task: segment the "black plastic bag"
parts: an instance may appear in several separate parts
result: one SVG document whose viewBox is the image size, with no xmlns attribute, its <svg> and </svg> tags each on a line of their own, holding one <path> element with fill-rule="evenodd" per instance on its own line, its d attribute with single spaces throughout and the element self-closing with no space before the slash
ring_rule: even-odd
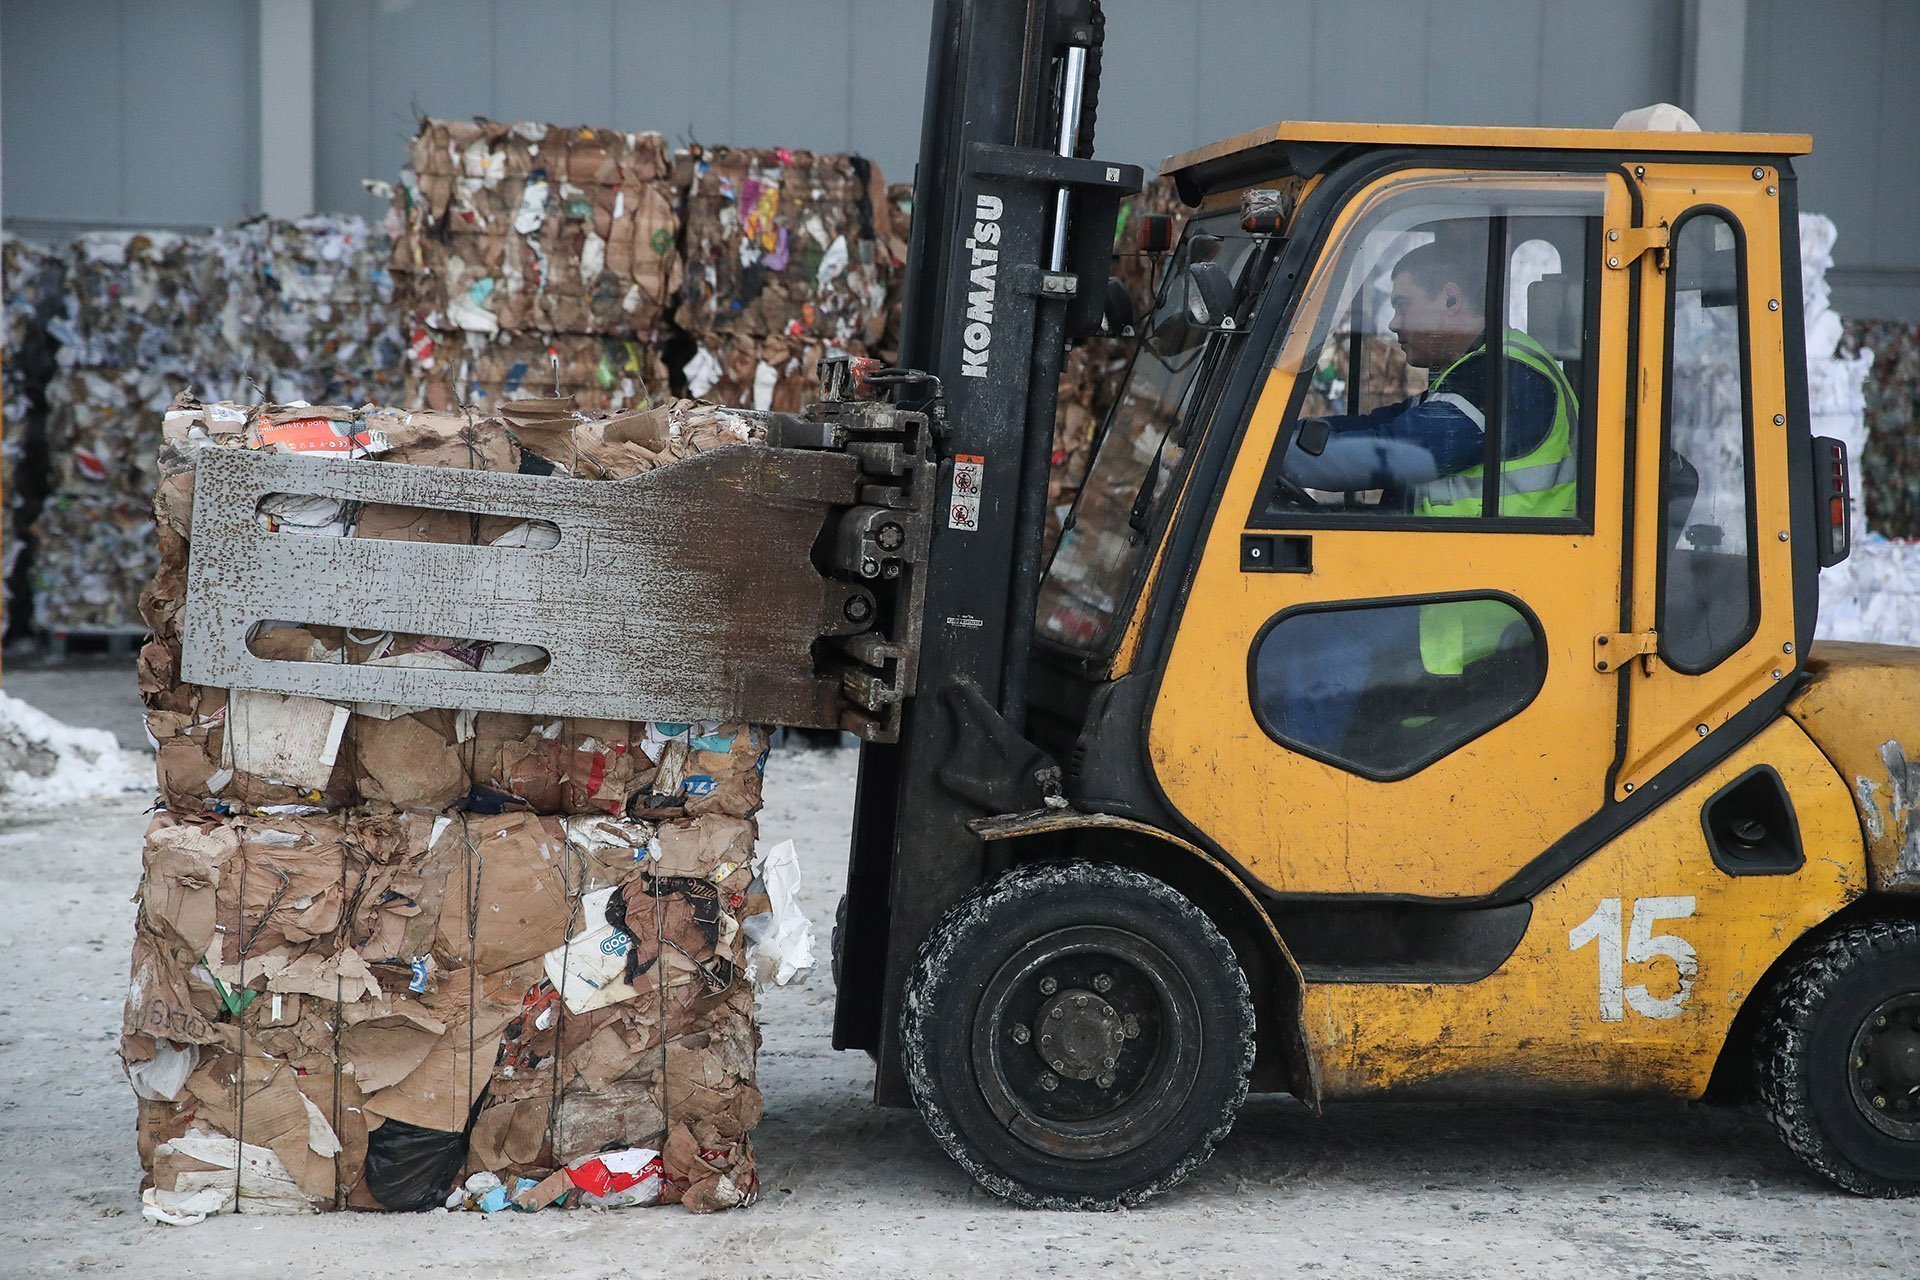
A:
<svg viewBox="0 0 1920 1280">
<path fill-rule="evenodd" d="M 386 1209 L 405 1212 L 429 1210 L 444 1205 L 466 1157 L 468 1142 L 466 1134 L 429 1129 L 389 1119 L 369 1134 L 365 1173 L 368 1190 Z"/>
</svg>

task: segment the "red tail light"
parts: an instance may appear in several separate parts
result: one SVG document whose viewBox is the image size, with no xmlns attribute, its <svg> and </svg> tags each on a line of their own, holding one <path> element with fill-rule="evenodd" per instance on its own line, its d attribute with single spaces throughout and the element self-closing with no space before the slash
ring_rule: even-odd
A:
<svg viewBox="0 0 1920 1280">
<path fill-rule="evenodd" d="M 1824 517 L 1818 530 L 1819 561 L 1823 568 L 1836 565 L 1846 558 L 1850 549 L 1850 484 L 1848 454 L 1844 442 L 1834 437 L 1816 437 L 1813 441 L 1815 462 L 1814 473 L 1816 496 L 1824 505 Z"/>
</svg>

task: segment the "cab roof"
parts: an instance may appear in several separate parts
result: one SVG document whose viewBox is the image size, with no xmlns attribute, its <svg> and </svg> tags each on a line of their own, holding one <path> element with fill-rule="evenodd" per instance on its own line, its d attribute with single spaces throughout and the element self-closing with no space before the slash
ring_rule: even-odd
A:
<svg viewBox="0 0 1920 1280">
<path fill-rule="evenodd" d="M 1742 133 L 1524 127 L 1499 127 L 1340 122 L 1284 121 L 1168 157 L 1160 171 L 1163 176 L 1175 176 L 1183 193 L 1219 188 L 1229 180 L 1254 181 L 1264 176 L 1315 172 L 1334 151 L 1350 147 L 1410 147 L 1628 152 L 1682 156 L 1713 154 L 1786 156 L 1810 153 L 1813 140 L 1806 134 Z"/>
</svg>

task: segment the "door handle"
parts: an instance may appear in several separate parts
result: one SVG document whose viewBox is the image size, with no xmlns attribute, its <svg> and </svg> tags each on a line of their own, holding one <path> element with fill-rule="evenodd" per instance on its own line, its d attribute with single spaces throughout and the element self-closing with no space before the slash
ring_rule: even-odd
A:
<svg viewBox="0 0 1920 1280">
<path fill-rule="evenodd" d="M 1312 544 L 1310 536 L 1264 533 L 1243 533 L 1239 566 L 1242 572 L 1312 573 Z"/>
</svg>

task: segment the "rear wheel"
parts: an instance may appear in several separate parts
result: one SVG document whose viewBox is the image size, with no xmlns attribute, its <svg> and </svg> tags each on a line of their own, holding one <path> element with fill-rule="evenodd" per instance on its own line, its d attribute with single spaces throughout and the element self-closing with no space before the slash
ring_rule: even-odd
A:
<svg viewBox="0 0 1920 1280">
<path fill-rule="evenodd" d="M 902 1011 L 905 1066 L 916 1104 L 941 1146 L 987 1189 L 1029 1207 L 1108 1209 L 1139 1203 L 1183 1180 L 1229 1131 L 1245 1094 L 1254 1051 L 1254 1017 L 1246 980 L 1224 936 L 1189 900 L 1158 880 L 1128 869 L 1078 862 L 1038 864 L 1016 869 L 961 901 L 931 932 L 909 979 Z"/>
<path fill-rule="evenodd" d="M 1776 992 L 1761 1033 L 1758 1081 L 1761 1098 L 1786 1144 L 1814 1170 L 1845 1189 L 1865 1196 L 1909 1196 L 1920 1190 L 1920 925 L 1907 921 L 1881 921 L 1849 927 L 1822 942 L 1791 969 Z"/>
</svg>

